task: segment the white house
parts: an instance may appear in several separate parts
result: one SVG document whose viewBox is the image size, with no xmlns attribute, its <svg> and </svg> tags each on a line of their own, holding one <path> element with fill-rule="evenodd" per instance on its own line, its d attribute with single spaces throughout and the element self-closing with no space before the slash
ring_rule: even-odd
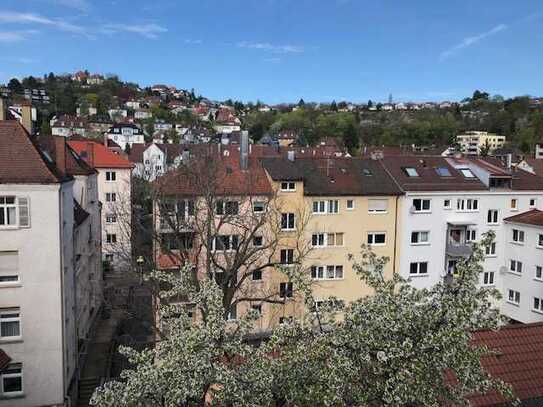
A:
<svg viewBox="0 0 543 407">
<path fill-rule="evenodd" d="M 135 164 L 134 174 L 149 181 L 153 181 L 157 178 L 173 168 L 175 168 L 186 158 L 190 155 L 189 147 L 178 144 L 151 143 L 146 145 L 134 145 L 130 155 L 130 160 Z"/>
<path fill-rule="evenodd" d="M 144 134 L 142 129 L 135 124 L 131 123 L 116 123 L 111 127 L 106 134 L 107 137 L 112 140 L 116 143 L 124 150 L 126 149 L 126 145 L 132 146 L 132 144 L 137 143 L 144 143 Z"/>
<path fill-rule="evenodd" d="M 53 118 L 50 123 L 51 127 L 51 135 L 56 136 L 69 137 L 76 134 L 81 136 L 85 136 L 88 129 L 87 120 L 81 117 L 76 117 L 68 115 L 61 115 L 61 116 Z"/>
</svg>

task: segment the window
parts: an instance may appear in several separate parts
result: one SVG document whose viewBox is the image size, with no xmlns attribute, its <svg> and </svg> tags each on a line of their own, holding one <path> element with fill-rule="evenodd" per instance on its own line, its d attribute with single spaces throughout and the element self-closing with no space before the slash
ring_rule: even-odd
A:
<svg viewBox="0 0 543 407">
<path fill-rule="evenodd" d="M 419 244 L 417 245 L 429 244 L 429 232 L 427 231 L 417 231 L 411 233 L 411 244 L 415 245 Z"/>
<path fill-rule="evenodd" d="M 325 247 L 326 245 L 326 235 L 327 234 L 323 233 L 312 234 L 312 246 L 315 247 Z"/>
<path fill-rule="evenodd" d="M 413 199 L 413 207 L 415 212 L 430 212 L 431 204 L 431 200 L 429 199 Z"/>
<path fill-rule="evenodd" d="M 322 214 L 326 213 L 326 201 L 313 201 L 313 213 L 316 214 Z"/>
<path fill-rule="evenodd" d="M 251 277 L 253 281 L 261 281 L 262 279 L 262 270 L 256 270 L 252 272 L 252 276 Z"/>
<path fill-rule="evenodd" d="M 412 177 L 418 177 L 419 175 L 416 169 L 412 167 L 404 167 L 403 169 L 407 176 Z"/>
<path fill-rule="evenodd" d="M 106 171 L 106 181 L 111 182 L 117 181 L 116 180 L 116 172 L 114 171 Z"/>
<path fill-rule="evenodd" d="M 529 201 L 529 207 L 531 208 L 535 208 L 537 205 L 537 199 L 533 198 L 532 197 Z"/>
<path fill-rule="evenodd" d="M 236 201 L 224 201 L 220 200 L 216 202 L 216 209 L 215 211 L 216 215 L 238 215 L 239 211 L 239 203 Z"/>
<path fill-rule="evenodd" d="M 543 248 L 543 234 L 539 234 L 538 237 L 538 247 L 539 247 Z"/>
<path fill-rule="evenodd" d="M 512 241 L 516 243 L 524 243 L 524 239 L 525 235 L 524 231 L 519 230 L 517 229 L 513 229 L 512 232 Z"/>
<path fill-rule="evenodd" d="M 428 262 L 414 262 L 410 263 L 410 275 L 427 275 L 428 271 Z"/>
<path fill-rule="evenodd" d="M 279 296 L 282 298 L 292 298 L 293 294 L 293 283 L 291 282 L 284 282 L 279 284 Z"/>
<path fill-rule="evenodd" d="M 215 237 L 212 241 L 211 250 L 214 251 L 230 251 L 237 250 L 239 243 L 239 235 L 220 235 Z"/>
<path fill-rule="evenodd" d="M 472 242 L 476 241 L 477 234 L 475 229 L 467 229 L 466 234 L 466 242 Z"/>
<path fill-rule="evenodd" d="M 328 233 L 327 236 L 327 246 L 343 246 L 344 241 L 343 240 L 343 233 Z"/>
<path fill-rule="evenodd" d="M 283 317 L 279 317 L 279 324 L 281 325 L 286 324 L 292 322 L 293 318 L 291 317 L 287 317 L 281 316 Z"/>
<path fill-rule="evenodd" d="M 266 204 L 264 201 L 257 201 L 253 202 L 253 212 L 256 213 L 261 213 L 265 212 Z"/>
<path fill-rule="evenodd" d="M 487 223 L 493 225 L 498 224 L 498 210 L 492 209 L 487 211 Z"/>
<path fill-rule="evenodd" d="M 476 199 L 458 199 L 457 202 L 457 210 L 460 211 L 478 211 L 478 200 Z"/>
<path fill-rule="evenodd" d="M 435 169 L 436 173 L 441 177 L 451 177 L 451 174 L 448 168 L 446 167 L 439 167 Z"/>
<path fill-rule="evenodd" d="M 510 272 L 521 274 L 522 272 L 522 262 L 514 260 L 510 260 Z"/>
<path fill-rule="evenodd" d="M 115 234 L 108 234 L 110 233 L 106 234 L 106 243 L 113 244 L 117 242 L 117 235 Z"/>
<path fill-rule="evenodd" d="M 354 200 L 347 200 L 346 203 L 346 209 L 349 210 L 353 210 L 354 208 Z"/>
<path fill-rule="evenodd" d="M 452 208 L 451 204 L 451 200 L 449 199 L 445 199 L 444 202 L 444 209 L 450 209 Z"/>
<path fill-rule="evenodd" d="M 313 213 L 315 214 L 334 213 L 338 213 L 339 211 L 339 201 L 337 200 L 330 200 L 326 201 L 322 200 L 324 201 L 313 201 Z"/>
<path fill-rule="evenodd" d="M 538 265 L 537 265 L 535 269 L 535 279 L 543 281 L 543 267 Z"/>
<path fill-rule="evenodd" d="M 487 246 L 485 248 L 485 253 L 487 257 L 492 257 L 496 256 L 496 242 L 492 242 Z"/>
<path fill-rule="evenodd" d="M 488 286 L 490 286 L 494 285 L 494 272 L 492 271 L 488 271 L 490 272 L 484 272 L 483 275 L 483 285 Z"/>
<path fill-rule="evenodd" d="M 293 213 L 284 213 L 282 214 L 281 223 L 281 229 L 285 231 L 294 230 L 295 230 L 295 214 Z"/>
<path fill-rule="evenodd" d="M 385 245 L 386 241 L 386 234 L 382 232 L 369 232 L 367 236 L 367 241 L 368 245 Z"/>
<path fill-rule="evenodd" d="M 116 215 L 112 214 L 107 214 L 106 217 L 106 223 L 110 224 L 117 223 L 117 219 Z"/>
<path fill-rule="evenodd" d="M 344 275 L 343 272 L 343 265 L 329 265 L 327 266 L 311 266 L 311 279 L 322 280 L 342 279 Z"/>
<path fill-rule="evenodd" d="M 537 312 L 543 312 L 543 300 L 542 298 L 534 297 L 533 306 L 533 310 Z"/>
<path fill-rule="evenodd" d="M 459 169 L 459 170 L 464 177 L 467 178 L 473 178 L 475 177 L 471 170 L 467 168 L 461 168 L 463 169 Z"/>
<path fill-rule="evenodd" d="M 292 249 L 281 249 L 280 252 L 280 263 L 284 265 L 289 265 L 294 263 L 294 250 Z"/>
<path fill-rule="evenodd" d="M 0 251 L 0 285 L 5 285 L 16 284 L 20 282 L 18 269 L 19 265 L 18 251 Z"/>
<path fill-rule="evenodd" d="M 251 305 L 251 310 L 255 311 L 260 317 L 262 314 L 262 305 L 260 304 L 256 305 L 255 303 L 255 305 Z"/>
<path fill-rule="evenodd" d="M 16 203 L 16 198 L 13 196 L 4 196 L 0 198 L 0 226 L 16 226 L 17 222 L 16 215 L 17 208 Z"/>
<path fill-rule="evenodd" d="M 116 202 L 116 193 L 106 193 L 106 202 Z"/>
<path fill-rule="evenodd" d="M 520 304 L 520 292 L 510 289 L 508 291 L 508 302 L 518 305 Z"/>
<path fill-rule="evenodd" d="M 13 308 L 9 309 L 0 309 L 0 340 L 11 339 L 16 339 L 21 338 L 21 327 L 20 308 Z"/>
<path fill-rule="evenodd" d="M 388 209 L 388 200 L 386 199 L 369 199 L 368 202 L 368 212 L 371 213 L 386 213 Z"/>
<path fill-rule="evenodd" d="M 23 392 L 22 364 L 18 363 L 19 364 L 9 364 L 4 370 L 0 372 L 0 396 L 10 396 L 21 395 Z"/>
<path fill-rule="evenodd" d="M 295 182 L 281 182 L 281 191 L 286 192 L 296 191 L 296 186 Z"/>
<path fill-rule="evenodd" d="M 517 204 L 518 206 L 518 200 L 514 198 L 515 199 L 511 199 L 510 204 L 511 211 L 512 210 L 518 210 Z"/>
<path fill-rule="evenodd" d="M 262 247 L 263 245 L 263 237 L 261 236 L 253 236 L 253 246 L 256 247 Z"/>
<path fill-rule="evenodd" d="M 339 211 L 339 201 L 337 200 L 329 200 L 328 203 L 328 212 L 331 213 L 338 213 Z"/>
</svg>

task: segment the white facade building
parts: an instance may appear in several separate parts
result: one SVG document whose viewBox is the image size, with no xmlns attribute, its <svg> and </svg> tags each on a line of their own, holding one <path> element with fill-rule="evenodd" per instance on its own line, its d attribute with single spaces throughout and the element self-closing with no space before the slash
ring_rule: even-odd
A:
<svg viewBox="0 0 543 407">
<path fill-rule="evenodd" d="M 144 135 L 143 130 L 136 125 L 132 123 L 117 123 L 112 126 L 108 131 L 106 135 L 109 139 L 113 140 L 116 143 L 124 150 L 126 149 L 126 144 L 131 146 L 136 143 L 140 144 L 144 142 Z"/>
</svg>

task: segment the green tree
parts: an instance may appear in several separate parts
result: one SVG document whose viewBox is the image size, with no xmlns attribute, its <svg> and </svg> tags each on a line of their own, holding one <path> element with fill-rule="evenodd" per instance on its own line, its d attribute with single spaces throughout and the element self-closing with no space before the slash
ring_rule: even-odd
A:
<svg viewBox="0 0 543 407">
<path fill-rule="evenodd" d="M 22 94 L 24 89 L 22 85 L 18 79 L 16 78 L 11 78 L 7 86 L 13 94 Z"/>
</svg>

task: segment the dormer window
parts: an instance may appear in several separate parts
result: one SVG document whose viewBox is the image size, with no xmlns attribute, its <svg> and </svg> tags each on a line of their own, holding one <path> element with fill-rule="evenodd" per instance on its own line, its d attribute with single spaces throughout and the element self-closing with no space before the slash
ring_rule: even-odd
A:
<svg viewBox="0 0 543 407">
<path fill-rule="evenodd" d="M 473 178 L 475 177 L 471 170 L 467 168 L 461 168 L 459 170 L 464 177 L 467 178 Z"/>
<path fill-rule="evenodd" d="M 414 167 L 404 167 L 403 169 L 406 174 L 410 177 L 419 177 L 419 175 L 417 171 Z"/>
<path fill-rule="evenodd" d="M 436 173 L 441 177 L 451 177 L 451 174 L 448 168 L 446 167 L 439 167 L 435 169 Z"/>
<path fill-rule="evenodd" d="M 294 191 L 296 190 L 296 186 L 295 182 L 281 182 L 281 191 Z"/>
</svg>

